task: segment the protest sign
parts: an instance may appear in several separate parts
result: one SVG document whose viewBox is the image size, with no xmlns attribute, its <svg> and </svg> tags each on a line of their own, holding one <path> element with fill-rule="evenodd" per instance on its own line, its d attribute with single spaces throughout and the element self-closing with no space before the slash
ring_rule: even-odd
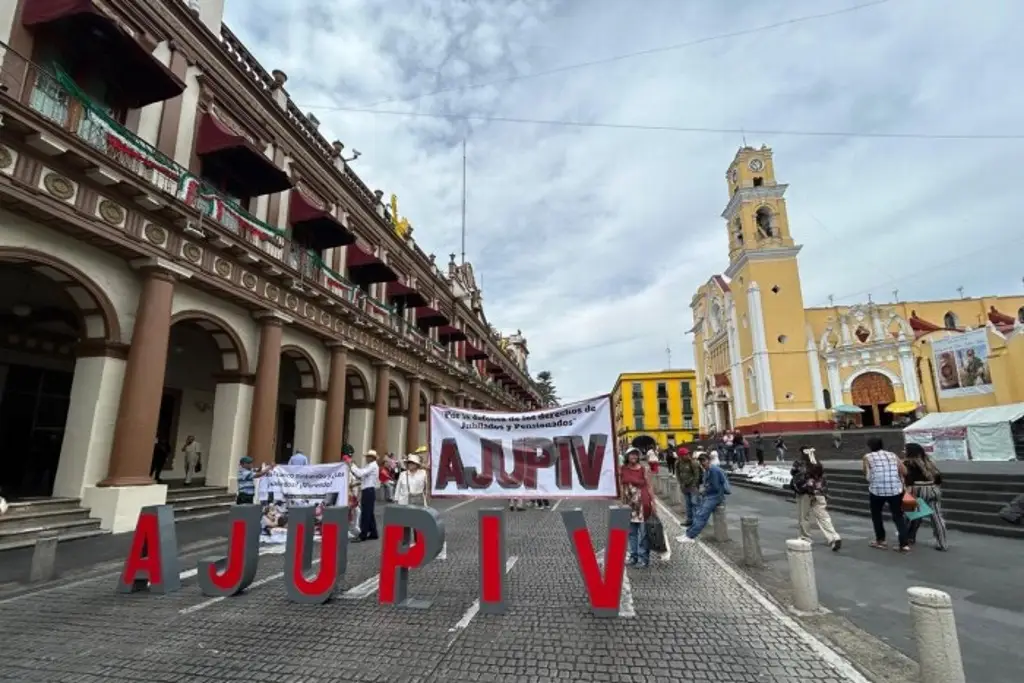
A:
<svg viewBox="0 0 1024 683">
<path fill-rule="evenodd" d="M 289 508 L 314 508 L 317 528 L 322 520 L 322 512 L 325 507 L 345 506 L 348 501 L 349 468 L 345 462 L 319 465 L 279 465 L 259 480 L 259 500 L 262 506 L 261 532 L 261 543 L 285 543 L 287 536 L 287 517 Z"/>
<path fill-rule="evenodd" d="M 559 407 L 523 413 L 488 412 L 437 405 L 431 406 L 430 438 L 431 442 L 430 473 L 432 495 L 459 497 L 534 498 L 613 497 L 617 496 L 616 459 L 613 451 L 611 403 L 607 395 Z"/>
</svg>

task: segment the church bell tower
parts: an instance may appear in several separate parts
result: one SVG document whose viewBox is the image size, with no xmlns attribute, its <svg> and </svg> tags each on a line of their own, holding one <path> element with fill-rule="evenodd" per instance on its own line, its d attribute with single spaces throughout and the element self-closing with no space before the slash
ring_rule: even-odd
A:
<svg viewBox="0 0 1024 683">
<path fill-rule="evenodd" d="M 729 264 L 726 274 L 730 279 L 737 315 L 737 337 L 744 381 L 747 421 L 751 426 L 782 422 L 815 422 L 823 399 L 812 377 L 810 352 L 813 340 L 809 341 L 797 258 L 800 248 L 791 235 L 784 195 L 788 185 L 777 183 L 772 150 L 766 146 L 758 148 L 744 146 L 738 150 L 726 173 L 729 201 L 723 213 L 729 236 Z"/>
</svg>

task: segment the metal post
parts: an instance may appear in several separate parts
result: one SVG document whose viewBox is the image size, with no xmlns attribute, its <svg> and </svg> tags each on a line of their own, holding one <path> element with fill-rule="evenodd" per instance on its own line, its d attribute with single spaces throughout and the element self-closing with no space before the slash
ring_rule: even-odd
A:
<svg viewBox="0 0 1024 683">
<path fill-rule="evenodd" d="M 759 519 L 756 517 L 748 517 L 746 516 L 741 518 L 741 527 L 743 554 L 743 561 L 746 566 L 751 567 L 760 567 L 763 563 L 763 556 L 760 544 L 759 535 Z"/>
<path fill-rule="evenodd" d="M 56 554 L 59 537 L 57 531 L 45 531 L 36 539 L 32 555 L 29 579 L 30 584 L 50 581 L 56 578 Z"/>
<path fill-rule="evenodd" d="M 813 613 L 819 611 L 819 601 L 815 575 L 811 542 L 798 539 L 786 540 L 787 555 L 793 592 L 794 607 L 800 612 Z"/>
<path fill-rule="evenodd" d="M 942 591 L 921 587 L 910 587 L 908 591 L 910 614 L 920 665 L 920 680 L 924 683 L 967 683 L 964 670 L 950 595 Z"/>
</svg>

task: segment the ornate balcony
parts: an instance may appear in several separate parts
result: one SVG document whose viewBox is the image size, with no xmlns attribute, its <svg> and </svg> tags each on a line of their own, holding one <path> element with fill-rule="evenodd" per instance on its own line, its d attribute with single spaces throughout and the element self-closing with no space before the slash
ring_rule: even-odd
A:
<svg viewBox="0 0 1024 683">
<path fill-rule="evenodd" d="M 430 364 L 507 402 L 512 395 L 475 373 L 471 364 L 454 356 L 449 347 L 428 338 L 391 306 L 366 294 L 360 287 L 326 265 L 318 253 L 290 240 L 286 233 L 250 214 L 234 199 L 222 193 L 145 142 L 111 117 L 100 104 L 89 98 L 66 74 L 55 68 L 48 68 L 29 62 L 0 41 L 0 105 L 18 104 L 29 108 L 110 161 L 112 166 L 152 192 L 135 200 L 149 209 L 176 205 L 189 211 L 179 212 L 199 220 L 178 221 L 187 234 L 205 239 L 209 244 L 235 253 L 240 260 L 258 264 L 265 272 L 284 278 L 293 287 L 339 311 L 348 313 L 356 326 L 383 332 L 399 346 L 418 349 Z M 115 185 L 122 181 L 100 168 L 86 173 L 104 185 Z M 370 267 L 388 267 L 368 260 Z M 371 282 L 388 278 L 370 277 Z"/>
</svg>

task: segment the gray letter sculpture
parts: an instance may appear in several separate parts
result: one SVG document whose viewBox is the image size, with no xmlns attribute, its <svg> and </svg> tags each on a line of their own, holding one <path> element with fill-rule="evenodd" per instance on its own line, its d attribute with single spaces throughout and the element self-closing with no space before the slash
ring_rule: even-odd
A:
<svg viewBox="0 0 1024 683">
<path fill-rule="evenodd" d="M 126 561 L 124 570 L 120 576 L 117 589 L 118 593 L 132 593 L 148 589 L 151 593 L 167 594 L 181 589 L 180 570 L 173 507 L 167 504 L 143 507 L 140 513 L 130 554 Z M 139 569 L 138 574 L 128 575 L 129 569 L 134 569 L 133 562 L 137 551 L 135 546 L 141 542 L 141 556 L 150 559 L 155 552 L 159 567 L 156 573 L 147 568 Z M 140 538 L 139 533 L 146 533 L 154 516 L 156 539 L 148 535 Z"/>
<path fill-rule="evenodd" d="M 202 594 L 213 597 L 229 597 L 239 594 L 251 585 L 257 573 L 259 558 L 260 523 L 262 511 L 260 505 L 236 505 L 229 510 L 229 540 L 228 555 L 217 559 L 206 559 L 199 561 L 197 568 L 198 583 Z M 232 561 L 236 563 L 241 562 L 241 567 L 233 566 Z M 242 524 L 242 533 L 235 531 Z M 241 544 L 242 550 L 238 551 L 236 544 Z"/>
<path fill-rule="evenodd" d="M 284 577 L 287 597 L 290 601 L 301 604 L 322 604 L 330 600 L 346 571 L 348 540 L 348 507 L 330 507 L 323 508 L 322 526 L 323 532 L 320 565 L 315 575 L 307 579 L 306 575 L 313 566 L 313 558 L 315 509 L 311 507 L 290 508 L 288 512 L 288 532 L 286 542 Z M 315 587 L 311 592 L 300 589 L 299 581 Z M 333 548 L 328 534 L 334 534 Z M 334 556 L 330 558 L 325 554 L 333 550 Z M 330 573 L 330 580 L 326 577 L 325 572 Z M 302 534 L 298 535 L 300 525 Z"/>
<path fill-rule="evenodd" d="M 383 516 L 384 542 L 389 543 L 389 528 L 397 527 L 401 529 L 409 528 L 414 531 L 409 541 L 403 540 L 404 532 L 400 535 L 399 554 L 404 555 L 408 553 L 412 543 L 422 540 L 425 546 L 423 561 L 415 568 L 423 568 L 437 557 L 445 543 L 445 529 L 444 524 L 437 511 L 431 508 L 419 506 L 399 506 L 391 505 L 385 507 Z M 400 566 L 393 569 L 395 575 L 386 579 L 383 575 L 385 569 L 384 562 L 388 549 L 382 547 L 381 580 L 382 585 L 390 579 L 394 584 L 393 603 L 396 607 L 419 609 L 429 608 L 434 602 L 430 600 L 408 598 L 409 568 Z M 385 596 L 379 590 L 379 596 L 382 602 Z"/>
<path fill-rule="evenodd" d="M 605 541 L 605 570 L 604 577 L 607 581 L 609 561 L 614 561 L 610 554 L 613 550 L 611 541 L 613 532 L 618 531 L 628 535 L 630 519 L 630 509 L 624 506 L 614 505 L 608 508 L 608 531 Z M 574 538 L 576 531 L 585 530 L 589 532 L 583 512 L 580 508 L 575 508 L 561 511 L 562 517 L 577 564 L 581 577 L 586 583 L 586 578 L 583 573 L 582 559 Z M 619 609 L 618 598 L 614 606 L 594 605 L 591 600 L 592 613 L 598 617 L 617 617 Z M 589 595 L 590 587 L 586 585 Z M 625 546 L 621 550 L 625 553 Z"/>
</svg>

